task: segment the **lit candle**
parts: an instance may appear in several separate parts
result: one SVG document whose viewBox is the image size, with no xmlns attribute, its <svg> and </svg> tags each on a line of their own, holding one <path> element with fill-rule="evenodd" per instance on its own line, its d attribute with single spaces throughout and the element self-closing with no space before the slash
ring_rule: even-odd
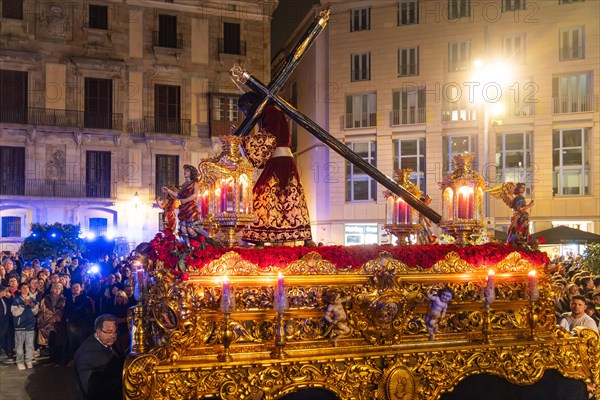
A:
<svg viewBox="0 0 600 400">
<path fill-rule="evenodd" d="M 201 214 L 202 218 L 206 218 L 208 214 L 208 191 L 205 191 L 202 196 L 201 199 Z"/>
<path fill-rule="evenodd" d="M 275 287 L 274 308 L 278 313 L 283 312 L 288 309 L 288 303 L 284 287 L 284 275 L 280 272 L 278 272 L 278 277 L 277 286 Z"/>
<path fill-rule="evenodd" d="M 407 203 L 401 198 L 398 198 L 397 211 L 397 222 L 401 224 L 404 224 L 409 223 L 408 215 L 409 215 Z"/>
<path fill-rule="evenodd" d="M 225 183 L 223 181 L 221 184 L 221 212 L 226 212 L 227 210 L 227 187 Z"/>
<path fill-rule="evenodd" d="M 281 295 L 284 291 L 284 275 L 280 272 L 278 272 L 278 283 L 277 287 L 279 295 L 281 296 Z"/>
<path fill-rule="evenodd" d="M 487 288 L 491 290 L 494 290 L 495 286 L 495 274 L 494 270 L 490 269 L 488 272 L 487 281 Z"/>
<path fill-rule="evenodd" d="M 473 219 L 473 192 L 471 188 L 467 187 L 461 187 L 458 191 L 458 200 L 457 219 Z"/>
<path fill-rule="evenodd" d="M 220 308 L 222 312 L 229 312 L 231 304 L 230 293 L 230 283 L 228 278 L 225 274 L 222 279 L 222 295 L 220 303 Z"/>
<path fill-rule="evenodd" d="M 528 284 L 529 296 L 531 301 L 535 301 L 539 298 L 538 281 L 535 270 L 531 270 L 528 274 Z"/>
</svg>

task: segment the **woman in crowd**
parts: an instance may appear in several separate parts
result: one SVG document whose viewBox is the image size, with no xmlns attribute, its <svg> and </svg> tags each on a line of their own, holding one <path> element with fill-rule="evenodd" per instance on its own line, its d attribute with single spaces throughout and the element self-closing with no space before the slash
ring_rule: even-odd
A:
<svg viewBox="0 0 600 400">
<path fill-rule="evenodd" d="M 66 342 L 66 333 L 61 323 L 63 315 L 66 299 L 63 293 L 63 287 L 61 283 L 57 283 L 52 286 L 50 294 L 46 295 L 42 300 L 40 304 L 40 310 L 37 317 L 38 327 L 38 343 L 42 348 L 41 354 L 47 353 L 51 362 L 58 363 L 61 361 L 60 356 L 64 349 Z"/>
</svg>

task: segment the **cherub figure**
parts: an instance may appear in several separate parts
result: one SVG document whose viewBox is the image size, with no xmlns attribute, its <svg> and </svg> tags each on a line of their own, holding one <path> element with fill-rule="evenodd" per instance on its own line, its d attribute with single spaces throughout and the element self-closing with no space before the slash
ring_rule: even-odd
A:
<svg viewBox="0 0 600 400">
<path fill-rule="evenodd" d="M 175 211 L 179 205 L 179 200 L 173 197 L 167 193 L 164 198 L 158 197 L 156 199 L 156 203 L 163 211 L 162 220 L 164 228 L 175 234 L 177 220 L 176 216 Z M 170 190 L 177 191 L 177 188 L 169 186 Z"/>
<path fill-rule="evenodd" d="M 522 246 L 526 244 L 529 240 L 529 214 L 528 210 L 532 207 L 534 201 L 532 200 L 528 203 L 523 195 L 525 191 L 526 187 L 525 183 L 507 182 L 493 187 L 487 190 L 493 197 L 502 199 L 513 211 L 513 215 L 508 230 L 507 244 Z"/>
<path fill-rule="evenodd" d="M 438 331 L 439 322 L 445 317 L 448 304 L 452 298 L 454 293 L 450 288 L 446 287 L 439 292 L 435 291 L 431 292 L 425 295 L 430 301 L 429 307 L 427 313 L 424 318 L 425 320 L 427 331 L 429 334 L 429 340 L 434 340 L 435 335 Z"/>
<path fill-rule="evenodd" d="M 324 319 L 333 326 L 330 335 L 335 347 L 337 345 L 337 341 L 341 338 L 348 335 L 351 330 L 347 322 L 347 315 L 345 310 L 343 304 L 352 298 L 349 296 L 342 297 L 342 293 L 338 291 L 328 291 L 326 295 L 326 299 L 329 303 L 325 311 Z"/>
</svg>

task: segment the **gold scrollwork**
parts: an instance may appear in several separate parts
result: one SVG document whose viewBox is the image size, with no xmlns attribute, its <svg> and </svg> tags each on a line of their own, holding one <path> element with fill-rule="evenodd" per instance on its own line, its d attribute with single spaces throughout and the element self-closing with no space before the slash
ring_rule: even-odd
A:
<svg viewBox="0 0 600 400">
<path fill-rule="evenodd" d="M 396 400 L 412 400 L 416 398 L 417 390 L 417 381 L 410 370 L 406 367 L 400 364 L 387 369 L 380 382 L 378 397 L 379 399 Z"/>
</svg>

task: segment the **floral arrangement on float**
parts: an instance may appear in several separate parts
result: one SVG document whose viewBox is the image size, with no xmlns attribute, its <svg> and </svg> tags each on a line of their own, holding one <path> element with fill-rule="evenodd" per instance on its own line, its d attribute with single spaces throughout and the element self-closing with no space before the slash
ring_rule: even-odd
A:
<svg viewBox="0 0 600 400">
<path fill-rule="evenodd" d="M 227 248 L 217 248 L 205 244 L 202 237 L 188 247 L 171 232 L 163 231 L 158 233 L 150 243 L 149 259 L 154 262 L 160 261 L 175 275 L 186 281 L 189 274 L 203 269 L 205 265 L 231 251 L 238 253 L 243 259 L 263 268 L 274 266 L 283 267 L 313 252 L 335 265 L 341 270 L 351 270 L 358 269 L 367 262 L 378 258 L 381 252 L 387 252 L 394 258 L 414 268 L 430 269 L 438 262 L 444 259 L 448 253 L 454 252 L 463 260 L 477 267 L 487 268 L 501 262 L 513 252 L 518 252 L 522 258 L 537 266 L 549 265 L 549 259 L 546 253 L 515 246 L 492 242 L 474 246 L 462 246 L 454 244 L 436 244 L 412 246 L 377 245 L 345 246 L 320 246 L 315 248 L 279 246 L 259 249 L 241 247 Z"/>
</svg>

